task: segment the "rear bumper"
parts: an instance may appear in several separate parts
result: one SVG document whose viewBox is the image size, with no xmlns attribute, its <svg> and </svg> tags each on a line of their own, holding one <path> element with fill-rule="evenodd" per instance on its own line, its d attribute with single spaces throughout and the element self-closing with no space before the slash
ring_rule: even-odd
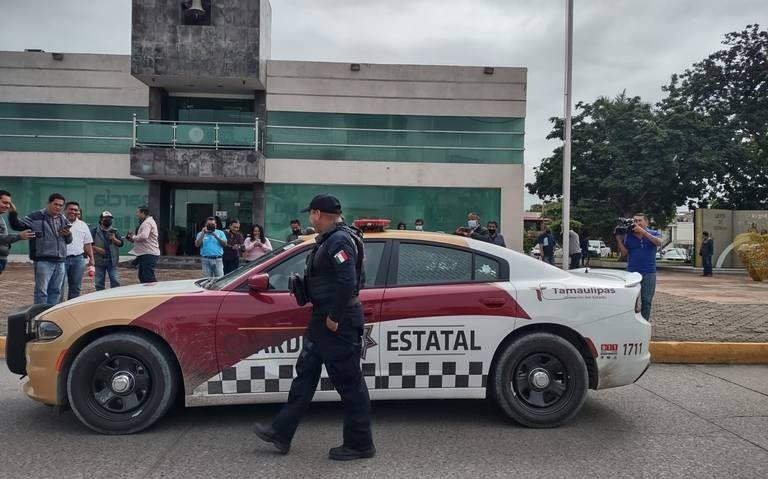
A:
<svg viewBox="0 0 768 479">
<path fill-rule="evenodd" d="M 649 350 L 651 335 L 651 324 L 643 319 L 639 313 L 627 313 L 619 316 L 605 319 L 589 325 L 585 328 L 584 335 L 592 340 L 598 355 L 596 362 L 598 377 L 597 389 L 602 389 L 632 384 L 643 375 L 649 366 L 651 357 Z"/>
</svg>

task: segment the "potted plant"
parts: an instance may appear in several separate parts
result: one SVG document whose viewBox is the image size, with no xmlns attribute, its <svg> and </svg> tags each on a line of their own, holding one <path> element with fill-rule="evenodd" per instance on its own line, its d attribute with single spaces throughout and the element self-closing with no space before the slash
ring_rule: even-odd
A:
<svg viewBox="0 0 768 479">
<path fill-rule="evenodd" d="M 180 240 L 184 237 L 184 228 L 177 226 L 171 227 L 171 229 L 167 231 L 167 235 L 165 245 L 164 244 L 166 256 L 176 256 L 178 253 L 178 249 Z"/>
</svg>

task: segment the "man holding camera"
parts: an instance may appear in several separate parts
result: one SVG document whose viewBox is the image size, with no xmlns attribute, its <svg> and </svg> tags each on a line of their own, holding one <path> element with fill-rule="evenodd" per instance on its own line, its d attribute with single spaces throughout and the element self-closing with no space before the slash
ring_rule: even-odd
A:
<svg viewBox="0 0 768 479">
<path fill-rule="evenodd" d="M 41 210 L 33 212 L 20 219 L 15 209 L 10 209 L 9 220 L 12 227 L 18 231 L 32 230 L 34 237 L 30 239 L 29 256 L 33 262 L 35 278 L 34 303 L 54 305 L 60 302 L 61 291 L 65 275 L 65 262 L 67 254 L 67 247 L 72 241 L 71 224 L 63 214 L 65 199 L 63 195 L 55 193 L 48 197 L 47 207 Z"/>
<path fill-rule="evenodd" d="M 99 226 L 90 231 L 94 242 L 93 247 L 95 267 L 95 275 L 94 282 L 96 291 L 105 290 L 106 278 L 108 274 L 111 288 L 120 287 L 118 267 L 120 248 L 123 246 L 124 242 L 118 230 L 112 227 L 113 221 L 113 215 L 108 211 L 103 211 L 99 218 Z"/>
<path fill-rule="evenodd" d="M 481 241 L 492 243 L 488 230 L 480 224 L 480 216 L 473 212 L 470 212 L 467 217 L 467 226 L 461 226 L 457 228 L 454 234 L 471 238 Z"/>
<path fill-rule="evenodd" d="M 195 246 L 200 248 L 200 253 L 202 260 L 202 266 L 203 276 L 207 278 L 209 277 L 218 278 L 224 275 L 223 266 L 223 257 L 224 249 L 227 245 L 227 238 L 224 232 L 216 228 L 216 217 L 207 218 L 205 227 L 199 232 L 195 241 Z"/>
<path fill-rule="evenodd" d="M 649 322 L 656 283 L 656 253 L 661 244 L 661 235 L 658 231 L 649 229 L 646 214 L 637 212 L 633 217 L 633 223 L 627 225 L 625 234 L 615 234 L 622 255 L 627 256 L 627 271 L 640 273 L 642 277 L 641 288 L 641 314 Z"/>
</svg>

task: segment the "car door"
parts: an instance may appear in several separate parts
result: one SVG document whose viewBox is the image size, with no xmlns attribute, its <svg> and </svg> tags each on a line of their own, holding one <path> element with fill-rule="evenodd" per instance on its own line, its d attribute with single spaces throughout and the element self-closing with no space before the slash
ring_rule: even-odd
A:
<svg viewBox="0 0 768 479">
<path fill-rule="evenodd" d="M 217 355 L 221 371 L 219 377 L 209 381 L 208 394 L 287 393 L 295 373 L 295 364 L 302 347 L 304 331 L 311 317 L 311 305 L 298 306 L 288 290 L 288 279 L 291 274 L 303 273 L 306 259 L 312 248 L 307 247 L 291 254 L 262 271 L 270 275 L 270 290 L 258 292 L 251 290 L 246 282 L 227 296 L 219 312 L 216 331 Z M 378 270 L 384 259 L 385 242 L 366 243 L 366 268 L 372 271 L 371 279 L 366 280 L 367 287 L 360 292 L 366 323 L 362 353 L 363 368 L 369 387 L 374 388 L 378 361 L 378 324 L 383 293 L 383 279 L 377 287 Z M 320 386 L 321 391 L 332 389 L 324 370 Z"/>
<path fill-rule="evenodd" d="M 491 358 L 501 339 L 515 328 L 515 319 L 520 313 L 516 300 L 516 293 L 509 280 L 509 267 L 507 261 L 467 249 L 443 244 L 401 241 L 394 245 L 387 288 L 384 295 L 381 317 L 382 323 L 380 335 L 382 343 L 381 355 L 382 381 L 388 389 L 409 389 L 476 388 L 485 387 Z"/>
</svg>

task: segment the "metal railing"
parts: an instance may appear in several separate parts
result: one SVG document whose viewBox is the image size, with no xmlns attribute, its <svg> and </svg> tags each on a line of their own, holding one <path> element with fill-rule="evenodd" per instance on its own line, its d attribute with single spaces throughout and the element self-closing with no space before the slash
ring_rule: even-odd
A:
<svg viewBox="0 0 768 479">
<path fill-rule="evenodd" d="M 253 123 L 184 121 L 150 120 L 138 119 L 134 114 L 132 133 L 133 147 L 201 148 L 220 149 L 259 149 L 259 118 L 255 119 Z"/>
<path fill-rule="evenodd" d="M 72 124 L 75 128 L 99 130 L 101 126 L 110 125 L 121 125 L 127 128 L 131 123 L 130 121 L 118 120 L 67 119 L 59 118 L 40 118 L 18 117 L 0 117 L 0 122 L 42 122 L 42 130 L 50 130 L 55 129 L 57 123 Z M 2 128 L 0 128 L 0 137 L 8 138 L 57 139 L 114 140 L 129 141 L 133 138 L 125 136 L 120 136 L 88 134 L 59 134 L 37 133 L 8 133 Z M 31 127 L 24 127 L 25 130 L 31 130 Z M 9 130 L 13 130 L 12 126 Z"/>
</svg>

